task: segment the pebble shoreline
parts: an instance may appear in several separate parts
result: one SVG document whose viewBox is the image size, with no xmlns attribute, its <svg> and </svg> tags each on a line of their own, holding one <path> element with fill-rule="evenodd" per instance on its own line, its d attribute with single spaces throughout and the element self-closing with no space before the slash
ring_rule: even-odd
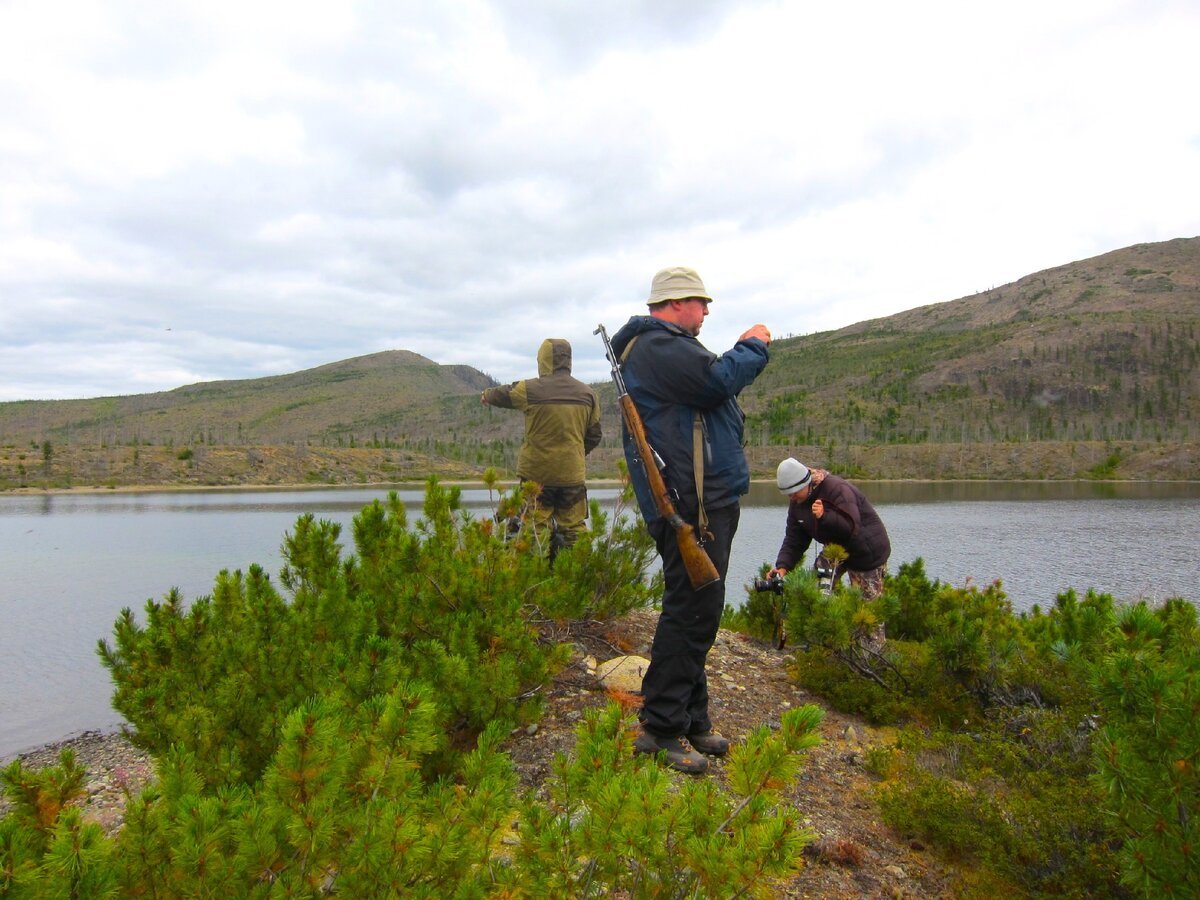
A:
<svg viewBox="0 0 1200 900">
<path fill-rule="evenodd" d="M 61 751 L 68 748 L 75 753 L 76 764 L 87 771 L 83 797 L 78 804 L 86 821 L 97 822 L 110 836 L 123 825 L 125 805 L 129 795 L 135 796 L 152 780 L 154 773 L 152 759 L 148 753 L 133 746 L 123 734 L 86 731 L 81 734 L 15 755 L 4 762 L 5 767 L 16 759 L 29 769 L 40 769 L 58 764 Z M 7 795 L 0 795 L 0 818 L 8 814 L 13 804 Z"/>
</svg>

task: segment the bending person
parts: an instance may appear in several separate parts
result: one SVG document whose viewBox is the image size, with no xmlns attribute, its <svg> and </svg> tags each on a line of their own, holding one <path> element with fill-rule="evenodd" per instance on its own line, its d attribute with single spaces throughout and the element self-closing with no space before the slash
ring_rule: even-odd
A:
<svg viewBox="0 0 1200 900">
<path fill-rule="evenodd" d="M 866 599 L 875 599 L 880 595 L 891 549 L 888 533 L 880 517 L 862 492 L 847 480 L 821 469 L 810 469 L 796 459 L 789 457 L 780 463 L 777 470 L 777 482 L 780 492 L 790 497 L 784 538 L 770 575 L 784 575 L 795 566 L 813 541 L 823 544 L 838 544 L 846 550 L 848 557 L 834 573 L 835 585 L 845 571 L 851 584 L 860 590 Z"/>
</svg>

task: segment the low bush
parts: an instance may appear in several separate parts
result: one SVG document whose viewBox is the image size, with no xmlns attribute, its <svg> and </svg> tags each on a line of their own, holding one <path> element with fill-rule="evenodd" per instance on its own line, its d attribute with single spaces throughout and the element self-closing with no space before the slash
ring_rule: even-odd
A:
<svg viewBox="0 0 1200 900">
<path fill-rule="evenodd" d="M 493 721 L 532 722 L 539 716 L 541 688 L 566 661 L 570 647 L 543 640 L 534 622 L 542 617 L 608 616 L 650 603 L 650 587 L 631 573 L 648 561 L 648 537 L 619 520 L 597 516 L 576 547 L 559 555 L 552 570 L 545 555 L 531 551 L 527 526 L 500 536 L 494 518 L 471 518 L 459 508 L 459 489 L 441 487 L 434 478 L 428 486 L 422 517 L 410 524 L 406 509 L 395 493 L 362 509 L 352 523 L 356 554 L 343 555 L 340 526 L 305 514 L 284 540 L 281 582 L 291 597 L 285 598 L 261 568 L 219 574 L 212 595 L 188 603 L 174 590 L 161 602 L 147 602 L 145 626 L 126 608 L 117 623 L 112 644 L 102 640 L 98 650 L 116 685 L 113 704 L 133 727 L 134 743 L 159 755 L 175 745 L 192 751 L 206 783 L 214 785 L 257 780 L 274 754 L 285 717 L 312 696 L 328 696 L 350 709 L 406 680 L 436 685 L 448 741 L 467 744 Z"/>
<path fill-rule="evenodd" d="M 890 690 L 869 679 L 849 676 L 846 666 L 824 649 L 797 650 L 788 664 L 789 675 L 801 686 L 819 695 L 835 709 L 860 715 L 872 724 L 881 725 L 907 720 L 913 713 L 913 706 L 904 694 Z"/>
<path fill-rule="evenodd" d="M 919 558 L 885 581 L 884 595 L 873 605 L 841 587 L 828 598 L 811 592 L 801 579 L 788 579 L 786 631 L 798 645 L 790 670 L 795 678 L 842 710 L 859 713 L 873 722 L 905 722 L 895 747 L 872 749 L 868 762 L 881 779 L 879 796 L 885 822 L 972 862 L 978 875 L 973 890 L 988 894 L 1010 889 L 1034 894 L 1119 895 L 1128 888 L 1144 896 L 1193 896 L 1200 892 L 1197 811 L 1200 784 L 1200 634 L 1194 605 L 1177 599 L 1155 609 L 1142 602 L 1121 609 L 1106 594 L 1065 592 L 1046 610 L 1014 615 L 1000 584 L 960 588 L 929 581 Z M 864 625 L 876 615 L 885 621 L 889 638 L 882 650 L 863 646 Z"/>
<path fill-rule="evenodd" d="M 960 858 L 985 866 L 995 877 L 1030 894 L 1094 896 L 1111 894 L 1119 875 L 1110 848 L 1120 838 L 1114 822 L 1105 814 L 1100 793 L 1089 781 L 1092 764 L 1090 740 L 1082 738 L 1075 723 L 1055 712 L 1025 712 L 969 724 L 964 729 L 903 729 L 898 745 L 900 753 L 891 759 L 878 793 L 885 820 L 906 834 L 917 836 Z"/>
<path fill-rule="evenodd" d="M 1123 611 L 1118 618 L 1114 651 L 1098 662 L 1094 677 L 1103 725 L 1097 742 L 1095 783 L 1102 789 L 1123 837 L 1120 853 L 1123 884 L 1143 894 L 1178 897 L 1200 895 L 1200 693 L 1200 647 L 1195 606 L 1178 599 L 1153 612 L 1141 604 Z"/>
<path fill-rule="evenodd" d="M 355 554 L 343 555 L 338 526 L 305 515 L 284 541 L 283 596 L 261 569 L 218 575 L 214 592 L 187 605 L 177 592 L 147 606 L 144 626 L 126 609 L 100 653 L 116 684 L 114 702 L 132 724 L 131 739 L 154 753 L 155 785 L 127 803 L 124 826 L 114 839 L 82 820 L 76 807 L 84 779 L 69 751 L 55 767 L 32 773 L 16 762 L 0 772 L 0 783 L 15 801 L 0 825 L 0 897 L 212 896 L 647 897 L 679 892 L 703 896 L 766 896 L 775 880 L 791 874 L 812 834 L 780 793 L 794 786 L 803 752 L 817 742 L 821 710 L 810 706 L 786 712 L 775 730 L 762 726 L 731 752 L 726 762 L 727 788 L 677 775 L 632 750 L 633 720 L 615 704 L 586 717 L 572 757 L 558 757 L 543 798 L 519 795 L 512 764 L 500 747 L 515 723 L 537 718 L 540 692 L 568 652 L 538 627 L 580 617 L 609 617 L 649 603 L 655 585 L 641 577 L 653 548 L 643 530 L 623 518 L 594 515 L 591 531 L 549 561 L 521 516 L 510 530 L 508 511 L 528 506 L 523 490 L 500 499 L 495 517 L 471 518 L 458 508 L 458 491 L 430 481 L 421 518 L 412 523 L 395 494 L 364 509 L 353 523 Z"/>
<path fill-rule="evenodd" d="M 802 824 L 800 812 L 780 799 L 795 784 L 804 751 L 817 743 L 821 711 L 812 705 L 785 712 L 777 729 L 761 727 L 735 748 L 727 759 L 728 790 L 711 781 L 674 776 L 652 759 L 632 754 L 632 722 L 617 704 L 587 714 L 572 757 L 557 756 L 545 799 L 517 796 L 511 763 L 497 748 L 506 729 L 489 725 L 448 777 L 426 778 L 422 758 L 438 747 L 438 709 L 430 689 L 404 684 L 353 712 L 317 699 L 293 711 L 285 722 L 278 751 L 260 781 L 207 790 L 193 754 L 177 747 L 159 759 L 157 785 L 130 802 L 120 836 L 107 839 L 96 824 L 82 825 L 77 808 L 38 814 L 42 801 L 63 796 L 55 786 L 73 781 L 69 760 L 44 772 L 25 802 L 0 823 L 0 894 L 7 896 L 287 896 L 570 897 L 771 896 L 774 882 L 792 873 L 813 833 Z M 33 782 L 17 763 L 3 774 L 6 785 Z"/>
</svg>

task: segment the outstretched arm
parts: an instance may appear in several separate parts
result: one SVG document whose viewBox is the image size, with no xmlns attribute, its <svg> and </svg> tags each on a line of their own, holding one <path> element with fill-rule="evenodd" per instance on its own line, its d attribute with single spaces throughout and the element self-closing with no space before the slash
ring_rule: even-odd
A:
<svg viewBox="0 0 1200 900">
<path fill-rule="evenodd" d="M 509 385 L 489 388 L 483 391 L 481 395 L 481 404 L 505 408 L 518 408 L 518 404 L 523 400 L 525 391 L 523 382 L 515 382 Z"/>
</svg>

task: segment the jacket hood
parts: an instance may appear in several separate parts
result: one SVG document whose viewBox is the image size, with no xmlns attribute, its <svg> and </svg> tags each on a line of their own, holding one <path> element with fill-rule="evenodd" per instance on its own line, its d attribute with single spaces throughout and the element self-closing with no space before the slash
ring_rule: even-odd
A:
<svg viewBox="0 0 1200 900">
<path fill-rule="evenodd" d="M 614 354 L 620 359 L 630 341 L 646 332 L 658 329 L 673 330 L 686 337 L 695 338 L 672 324 L 652 316 L 646 315 L 632 316 L 627 323 L 612 337 L 611 342 Z"/>
<path fill-rule="evenodd" d="M 537 356 L 539 377 L 544 377 L 556 373 L 563 373 L 570 374 L 572 363 L 572 351 L 570 343 L 564 339 L 546 339 L 541 344 Z"/>
</svg>

